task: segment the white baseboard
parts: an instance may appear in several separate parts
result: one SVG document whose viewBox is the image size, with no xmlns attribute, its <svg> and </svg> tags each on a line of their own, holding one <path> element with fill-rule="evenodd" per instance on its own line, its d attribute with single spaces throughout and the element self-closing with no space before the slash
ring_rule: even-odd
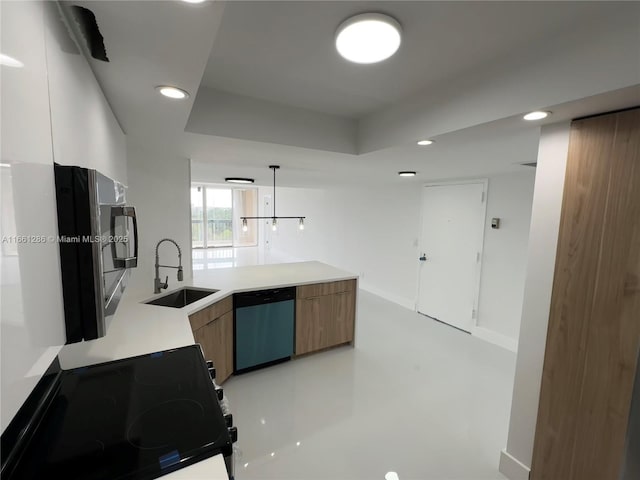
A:
<svg viewBox="0 0 640 480">
<path fill-rule="evenodd" d="M 502 347 L 513 352 L 517 352 L 518 342 L 517 340 L 507 336 L 501 334 L 483 327 L 474 327 L 471 333 L 475 336 L 484 340 Z"/>
<path fill-rule="evenodd" d="M 510 480 L 529 480 L 530 473 L 530 469 L 508 453 L 506 450 L 502 450 L 500 456 L 499 471 Z"/>
<path fill-rule="evenodd" d="M 359 279 L 359 288 L 360 288 L 384 299 L 397 304 L 401 306 L 411 310 L 415 310 L 415 306 L 413 301 L 405 298 L 390 294 L 384 291 L 363 282 Z"/>
</svg>

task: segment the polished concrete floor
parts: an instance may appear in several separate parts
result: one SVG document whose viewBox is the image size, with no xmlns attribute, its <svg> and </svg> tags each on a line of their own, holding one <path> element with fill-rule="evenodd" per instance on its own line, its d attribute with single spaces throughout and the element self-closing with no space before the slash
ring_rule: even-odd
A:
<svg viewBox="0 0 640 480">
<path fill-rule="evenodd" d="M 258 479 L 475 480 L 505 480 L 497 470 L 500 450 L 505 448 L 515 365 L 515 354 L 360 290 L 355 347 L 341 347 L 229 379 L 224 385 L 238 427 L 239 439 L 236 445 L 236 480 Z"/>
</svg>

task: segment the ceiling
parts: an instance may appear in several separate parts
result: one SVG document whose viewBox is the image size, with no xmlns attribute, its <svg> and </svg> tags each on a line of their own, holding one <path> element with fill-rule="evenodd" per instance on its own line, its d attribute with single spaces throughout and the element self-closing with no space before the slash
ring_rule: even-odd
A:
<svg viewBox="0 0 640 480">
<path fill-rule="evenodd" d="M 519 51 L 536 49 L 550 38 L 561 38 L 568 28 L 588 28 L 593 21 L 609 14 L 613 6 L 597 2 L 441 2 L 399 1 L 349 2 L 307 1 L 303 2 L 241 1 L 226 5 L 201 85 L 220 90 L 341 116 L 358 118 L 471 71 L 483 65 Z M 334 33 L 342 21 L 355 14 L 368 11 L 388 13 L 399 21 L 403 29 L 403 40 L 400 50 L 387 61 L 369 65 L 355 65 L 341 58 L 334 47 Z"/>
<path fill-rule="evenodd" d="M 278 172 L 278 185 L 309 187 L 332 185 L 398 183 L 397 170 L 418 170 L 419 176 L 409 182 L 486 175 L 523 170 L 519 164 L 535 161 L 540 125 L 640 103 L 640 57 L 637 40 L 640 29 L 640 2 L 271 2 L 207 2 L 196 5 L 178 1 L 84 1 L 64 3 L 92 9 L 103 36 L 110 63 L 88 59 L 130 143 L 166 156 L 193 159 L 192 174 L 222 179 L 227 176 L 249 176 L 266 185 L 272 180 L 267 165 L 277 163 L 284 167 Z M 365 10 L 384 11 L 401 21 L 405 35 L 399 53 L 378 65 L 353 65 L 336 56 L 332 36 L 342 19 Z M 192 93 L 187 101 L 177 102 L 161 98 L 153 88 L 160 84 L 177 85 Z M 539 108 L 553 110 L 553 116 L 534 125 L 521 120 L 522 112 Z M 414 143 L 423 134 L 436 139 L 434 146 L 419 148 Z"/>
</svg>

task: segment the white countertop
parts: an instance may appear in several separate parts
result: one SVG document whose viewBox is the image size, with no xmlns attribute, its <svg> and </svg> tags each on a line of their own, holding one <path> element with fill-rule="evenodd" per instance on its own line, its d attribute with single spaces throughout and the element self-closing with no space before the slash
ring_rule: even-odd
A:
<svg viewBox="0 0 640 480">
<path fill-rule="evenodd" d="M 223 455 L 220 454 L 201 461 L 187 467 L 182 468 L 171 473 L 161 477 L 162 480 L 228 480 L 228 477 Z"/>
<path fill-rule="evenodd" d="M 195 344 L 189 321 L 187 316 L 236 292 L 248 291 L 358 278 L 353 274 L 320 262 L 303 262 L 216 269 L 195 272 L 193 280 L 184 282 L 170 281 L 170 288 L 157 295 L 152 294 L 153 277 L 148 280 L 149 287 L 142 289 L 128 288 L 125 292 L 116 312 L 107 327 L 107 335 L 99 339 L 64 346 L 59 355 L 62 368 L 68 369 Z M 188 287 L 216 289 L 220 291 L 180 309 L 145 304 L 144 302 L 167 294 L 180 288 Z"/>
<path fill-rule="evenodd" d="M 357 278 L 357 276 L 320 262 L 291 263 L 217 269 L 195 272 L 193 281 L 180 282 L 172 281 L 170 289 L 156 295 L 152 294 L 153 277 L 148 279 L 148 289 L 127 288 L 115 314 L 107 327 L 107 335 L 103 338 L 64 346 L 59 355 L 60 362 L 63 369 L 68 369 L 195 344 L 188 316 L 236 292 L 249 291 Z M 222 455 L 217 455 L 163 477 L 169 479 L 193 479 L 228 480 Z M 150 305 L 142 303 L 187 286 L 215 289 L 220 291 L 180 309 Z"/>
</svg>

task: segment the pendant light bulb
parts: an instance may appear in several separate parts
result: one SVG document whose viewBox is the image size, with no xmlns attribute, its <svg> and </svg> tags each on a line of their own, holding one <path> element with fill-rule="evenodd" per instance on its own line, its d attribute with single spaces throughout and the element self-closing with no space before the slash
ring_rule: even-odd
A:
<svg viewBox="0 0 640 480">
<path fill-rule="evenodd" d="M 242 230 L 243 232 L 247 232 L 248 231 L 248 227 L 247 220 L 245 217 L 243 220 L 242 218 Z"/>
<path fill-rule="evenodd" d="M 304 220 L 305 219 L 301 218 L 299 220 L 299 230 L 304 230 L 305 226 L 304 225 Z"/>
<path fill-rule="evenodd" d="M 277 221 L 275 217 L 272 220 L 272 229 L 273 231 L 277 231 Z"/>
</svg>

